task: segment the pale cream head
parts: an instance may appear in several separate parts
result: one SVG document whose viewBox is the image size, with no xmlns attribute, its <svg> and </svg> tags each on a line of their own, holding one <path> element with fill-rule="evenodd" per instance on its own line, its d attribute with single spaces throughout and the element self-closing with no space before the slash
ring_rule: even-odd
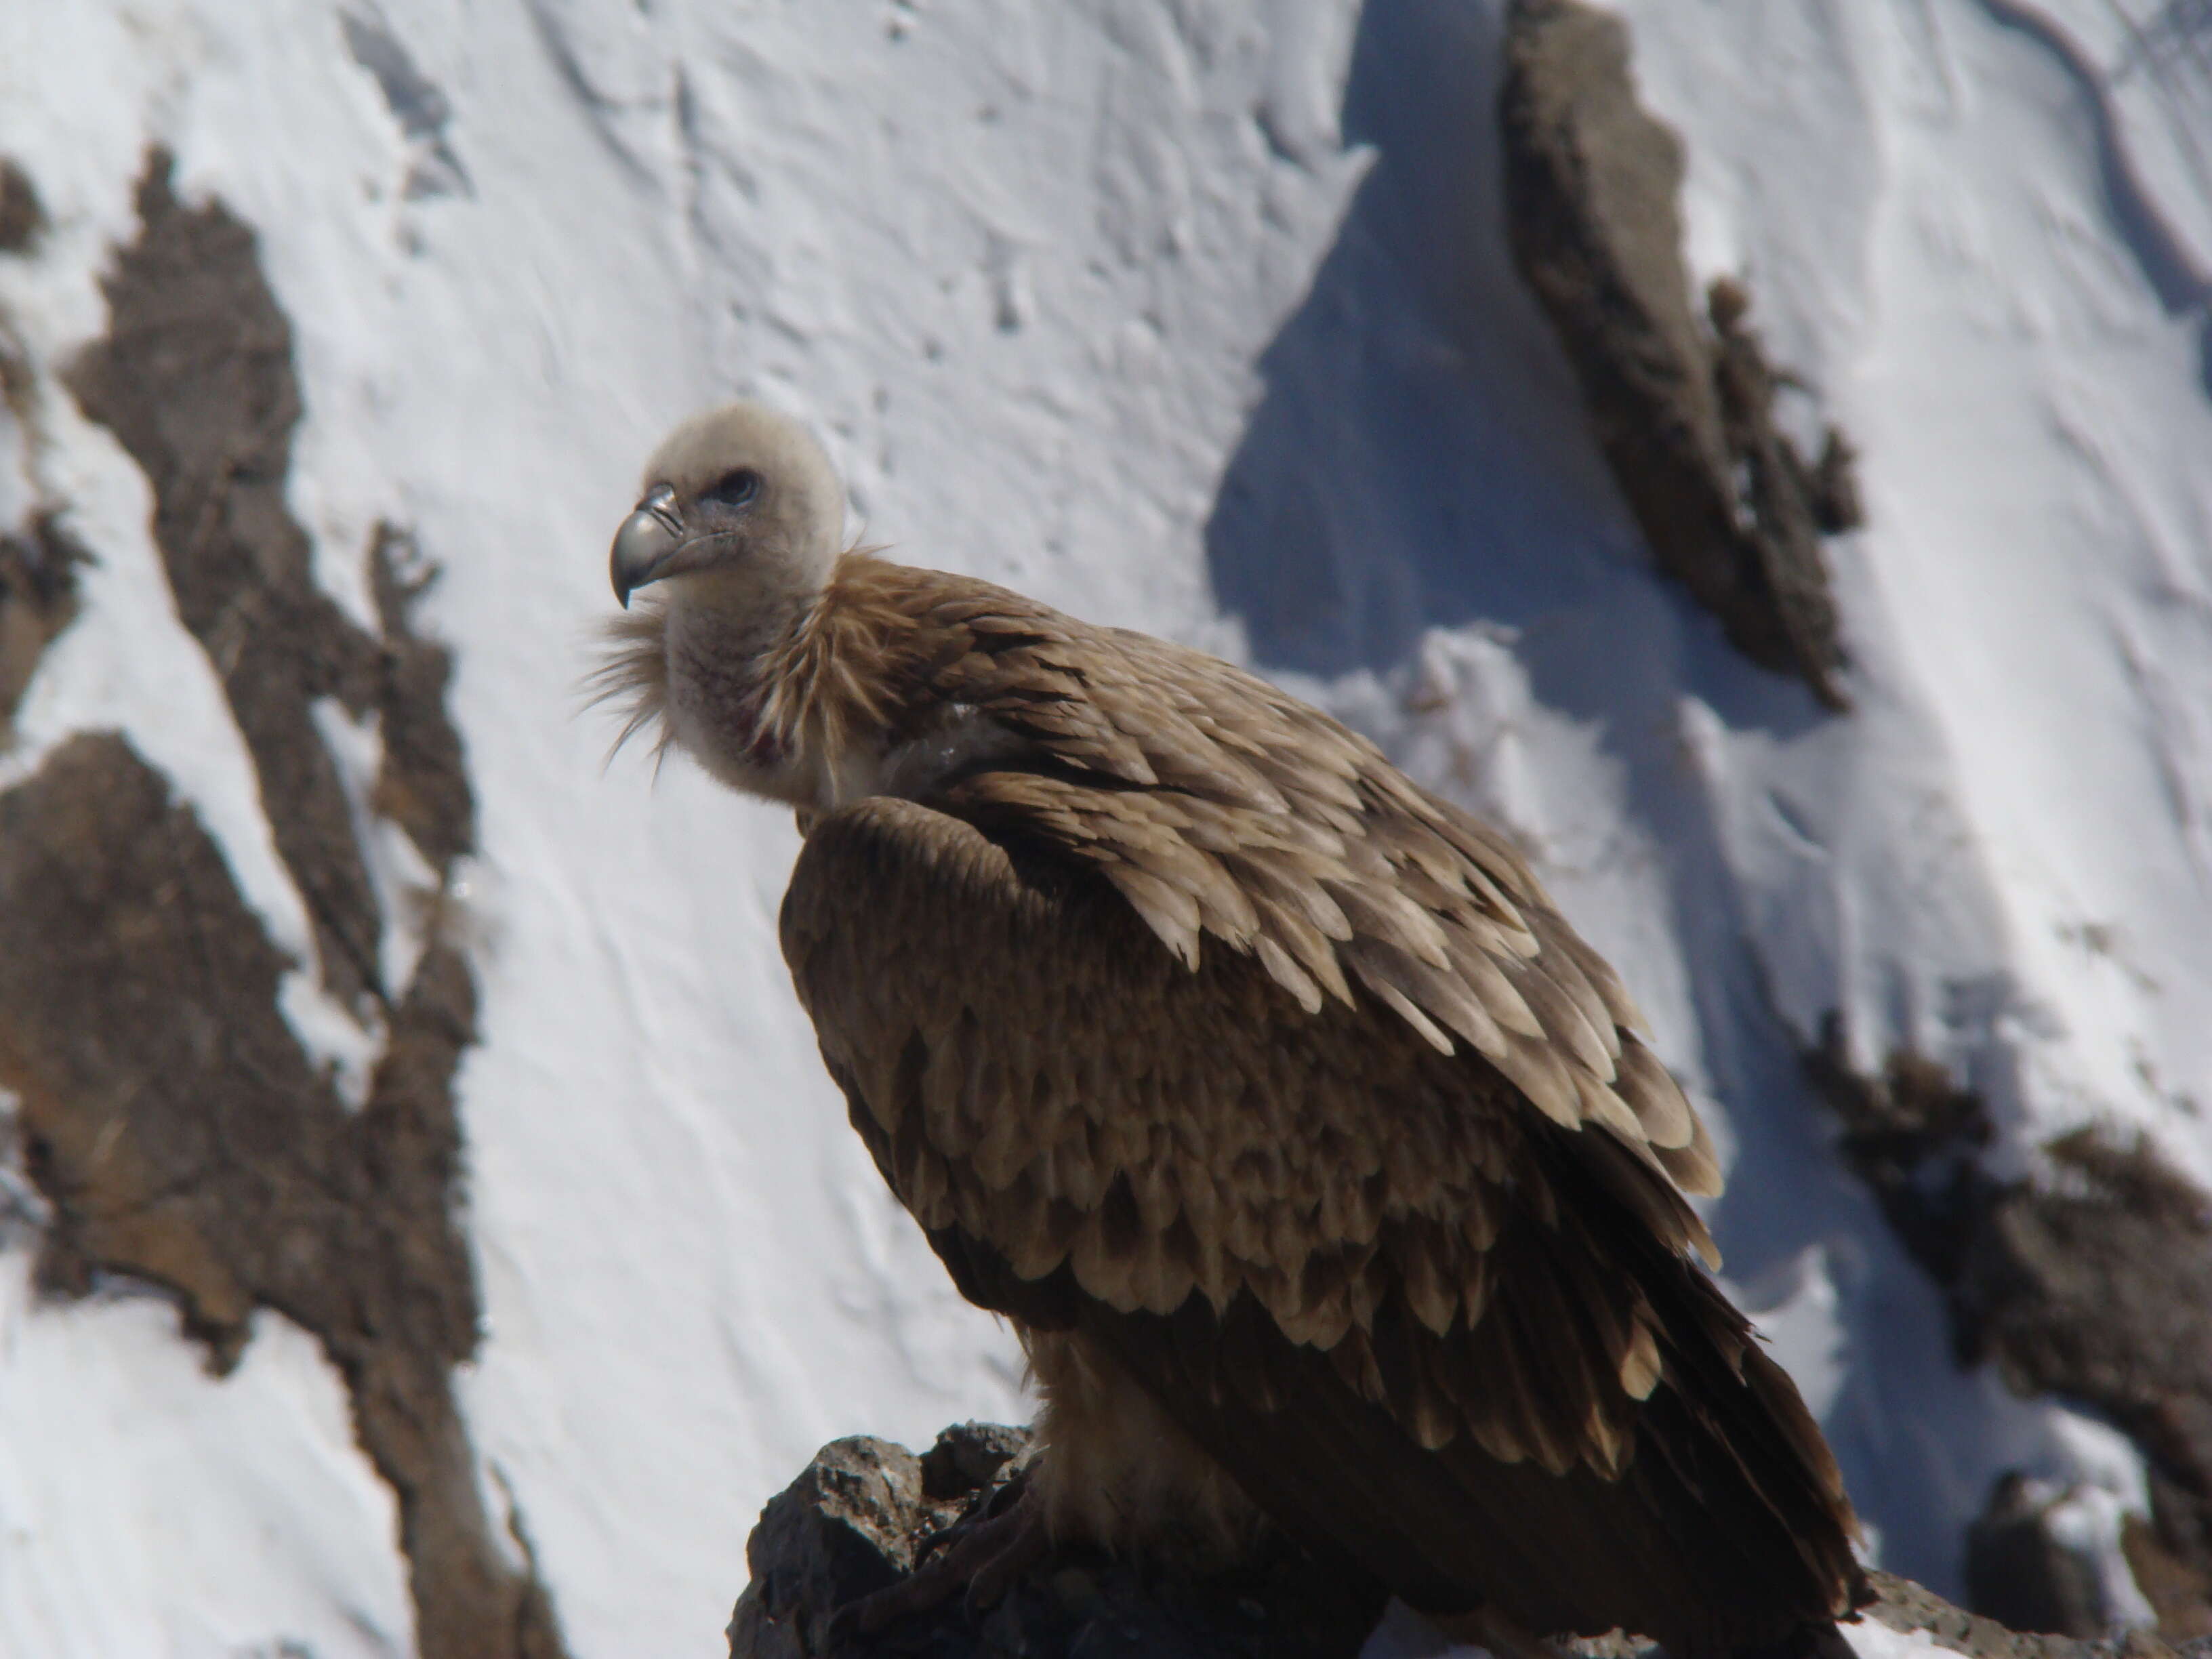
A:
<svg viewBox="0 0 2212 1659">
<path fill-rule="evenodd" d="M 844 493 L 841 479 L 813 435 L 795 421 L 757 404 L 739 402 L 701 413 L 683 422 L 661 444 L 646 466 L 640 502 L 614 538 L 610 572 L 617 595 L 627 607 L 631 592 L 652 583 L 678 580 L 680 586 L 738 586 L 768 596 L 796 597 L 819 590 L 843 546 Z"/>
</svg>

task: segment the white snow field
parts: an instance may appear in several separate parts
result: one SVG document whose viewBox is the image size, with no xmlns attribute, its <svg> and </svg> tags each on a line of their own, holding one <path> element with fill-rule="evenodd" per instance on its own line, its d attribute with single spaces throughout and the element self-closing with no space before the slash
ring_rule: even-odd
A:
<svg viewBox="0 0 2212 1659">
<path fill-rule="evenodd" d="M 2087 1121 L 2137 1127 L 2212 1182 L 2212 399 L 2201 271 L 2212 270 L 2212 78 L 2185 47 L 2194 8 L 2093 0 L 1629 0 L 1646 100 L 1687 139 L 1692 270 L 1747 276 L 1767 342 L 1860 447 L 1869 526 L 1830 546 L 1853 667 L 1848 717 L 1745 663 L 1648 563 L 1583 421 L 1565 362 L 1504 253 L 1492 110 L 1501 7 L 1483 0 L 483 0 L 21 1 L 0 8 L 0 151 L 24 164 L 53 224 L 33 258 L 0 259 L 0 309 L 31 361 L 47 447 L 0 448 L 0 526 L 57 502 L 102 562 L 30 690 L 3 785 L 74 730 L 119 726 L 200 811 L 273 935 L 303 961 L 287 1011 L 318 1052 L 358 1068 L 374 1044 L 316 986 L 310 934 L 212 671 L 168 605 L 138 471 L 56 378 L 106 315 L 98 286 L 150 143 L 175 149 L 179 190 L 247 220 L 295 334 L 307 405 L 290 487 L 330 592 L 365 617 L 370 526 L 404 523 L 443 569 L 425 624 L 449 643 L 483 843 L 465 896 L 485 1006 L 460 1087 L 486 1340 L 461 1389 L 493 1513 L 518 1517 L 579 1659 L 717 1652 L 757 1510 L 825 1439 L 864 1430 L 921 1444 L 945 1421 L 1026 1414 L 1011 1337 L 959 1299 L 848 1128 L 776 952 L 774 914 L 797 841 L 787 817 L 634 752 L 602 765 L 614 726 L 575 693 L 608 595 L 604 553 L 652 441 L 696 404 L 746 391 L 814 421 L 848 471 L 864 532 L 914 562 L 981 573 L 1081 613 L 1240 654 L 1377 736 L 1407 767 L 1524 836 L 1573 919 L 1618 963 L 1723 1138 L 1733 1182 L 1714 1212 L 1729 1269 L 1832 1435 L 1882 1562 L 1955 1594 L 1961 1530 L 2002 1468 L 2087 1485 L 2079 1504 L 2107 1538 L 2142 1473 L 2111 1431 L 1954 1368 L 1940 1302 L 1833 1156 L 1795 1060 L 1835 1009 L 1863 1066 L 1905 1042 L 1948 1062 L 1993 1103 L 2003 1170 L 2034 1171 L 2040 1142 Z M 411 1622 L 389 1498 L 350 1439 L 343 1390 L 308 1338 L 266 1315 L 238 1373 L 212 1381 L 159 1300 L 123 1291 L 64 1308 L 32 1298 L 21 1233 L 0 1266 L 0 1655 L 365 1656 L 408 1652 Z"/>
</svg>

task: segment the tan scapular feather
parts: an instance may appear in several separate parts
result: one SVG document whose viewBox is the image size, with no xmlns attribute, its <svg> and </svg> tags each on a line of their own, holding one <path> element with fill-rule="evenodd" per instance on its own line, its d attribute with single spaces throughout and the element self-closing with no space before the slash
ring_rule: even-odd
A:
<svg viewBox="0 0 2212 1659">
<path fill-rule="evenodd" d="M 1692 1115 L 1662 1068 L 1638 1066 L 1632 1109 L 1613 1091 L 1622 1036 L 1582 951 L 1544 951 L 1539 937 L 1571 938 L 1523 860 L 1485 827 L 1414 789 L 1363 738 L 1225 665 L 1158 641 L 1089 627 L 988 585 L 848 554 L 798 630 L 769 653 L 761 725 L 777 742 L 803 750 L 806 744 L 921 741 L 955 704 L 1030 744 L 1036 759 L 957 775 L 925 797 L 933 808 L 993 832 L 1037 838 L 1098 871 L 1187 970 L 1200 967 L 1206 944 L 1251 957 L 1302 1015 L 1354 1002 L 1356 983 L 1437 1054 L 1455 1054 L 1462 1042 L 1496 1066 L 1545 1117 L 1571 1129 L 1600 1120 L 1608 1132 L 1643 1139 L 1646 1123 L 1676 1136 Z M 1018 1134 L 992 1127 L 981 1164 L 994 1179 L 1023 1166 Z M 1075 1165 L 1063 1146 L 1047 1189 L 1064 1194 Z M 1704 1177 L 1709 1159 L 1678 1157 Z"/>
<path fill-rule="evenodd" d="M 1185 1510 L 1248 1530 L 1257 1507 L 1306 1537 L 1324 1536 L 1431 1612 L 1494 1611 L 1535 1632 L 1631 1627 L 1699 1659 L 1844 1611 L 1861 1589 L 1839 1477 L 1801 1401 L 1691 1256 L 1712 1244 L 1686 1194 L 1717 1192 L 1721 1172 L 1705 1127 L 1644 1042 L 1619 976 L 1567 926 L 1522 855 L 1493 829 L 1413 785 L 1369 741 L 1240 669 L 1176 645 L 1085 623 L 991 584 L 845 553 L 787 514 L 758 569 L 738 560 L 672 582 L 618 625 L 596 689 L 626 705 L 624 735 L 676 736 L 726 781 L 797 806 L 806 838 L 781 913 L 784 953 L 858 1131 L 969 1297 L 1014 1319 L 1047 1389 L 1042 1485 L 1052 1515 L 1110 1545 L 1140 1545 Z M 835 477 L 771 418 L 740 406 L 680 429 L 647 473 L 683 503 L 756 448 L 807 475 L 791 497 L 824 500 Z"/>
</svg>

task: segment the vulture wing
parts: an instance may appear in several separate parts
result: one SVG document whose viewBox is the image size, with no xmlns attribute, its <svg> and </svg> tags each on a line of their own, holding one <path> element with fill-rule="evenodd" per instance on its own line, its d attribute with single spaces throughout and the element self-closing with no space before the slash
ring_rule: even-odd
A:
<svg viewBox="0 0 2212 1659">
<path fill-rule="evenodd" d="M 1107 1348 L 1281 1526 L 1314 1548 L 1351 1559 L 1429 1612 L 1492 1606 L 1534 1630 L 1637 1629 L 1684 1655 L 1726 1651 L 1843 1612 L 1859 1592 L 1849 1510 L 1833 1462 L 1791 1384 L 1688 1255 L 1707 1242 L 1674 1177 L 1710 1188 L 1717 1175 L 1694 1115 L 1638 1039 L 1612 974 L 1564 925 L 1510 848 L 1407 783 L 1348 732 L 1242 675 L 1220 690 L 1316 724 L 1300 755 L 1219 720 L 1183 653 L 1149 677 L 1127 638 L 1107 655 L 1161 710 L 1124 723 L 1150 735 L 1115 756 L 1096 698 L 1042 695 L 1060 646 L 1038 625 L 990 635 L 1030 654 L 1010 678 L 988 648 L 941 658 L 978 702 L 1076 736 L 1034 768 L 970 775 L 927 804 L 873 797 L 823 817 L 807 837 L 782 912 L 783 949 L 857 1128 L 969 1297 L 1042 1330 L 1079 1330 Z M 1113 693 L 1093 652 L 1085 690 Z"/>
</svg>

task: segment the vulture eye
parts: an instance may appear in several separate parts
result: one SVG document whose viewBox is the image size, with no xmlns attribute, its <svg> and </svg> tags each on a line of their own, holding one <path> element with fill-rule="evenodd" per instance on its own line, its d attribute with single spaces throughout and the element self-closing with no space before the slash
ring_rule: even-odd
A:
<svg viewBox="0 0 2212 1659">
<path fill-rule="evenodd" d="M 750 502 L 758 494 L 762 481 L 759 474 L 751 469 L 738 469 L 726 474 L 704 493 L 704 499 L 728 507 L 740 507 Z"/>
</svg>

